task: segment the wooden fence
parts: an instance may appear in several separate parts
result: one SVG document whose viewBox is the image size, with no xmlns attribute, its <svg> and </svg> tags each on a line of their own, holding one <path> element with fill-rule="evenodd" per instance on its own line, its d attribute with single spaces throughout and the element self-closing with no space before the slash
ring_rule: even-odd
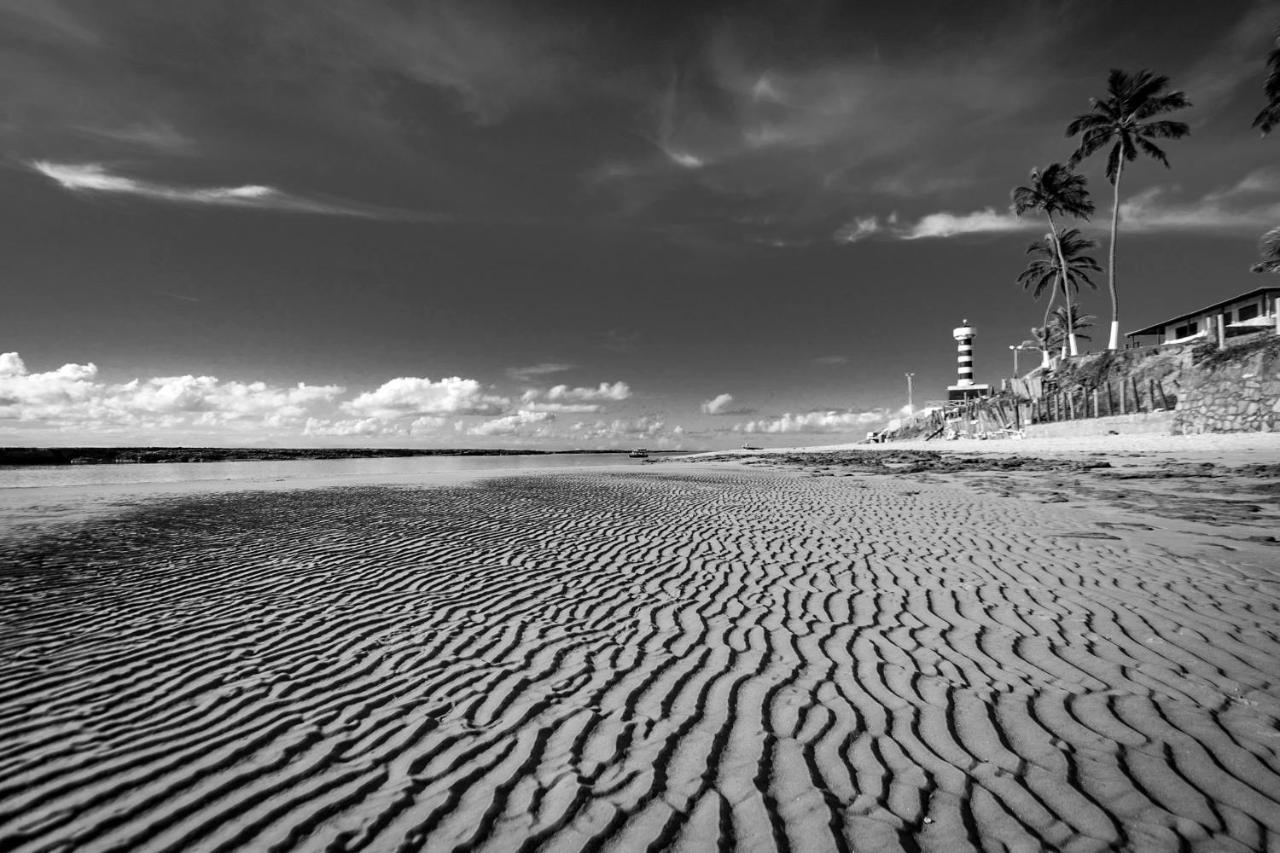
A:
<svg viewBox="0 0 1280 853">
<path fill-rule="evenodd" d="M 1045 388 L 1041 396 L 1026 403 L 1029 423 L 1051 423 L 1081 419 L 1172 410 L 1176 404 L 1176 397 L 1167 393 L 1159 379 L 1140 382 L 1133 377 L 1111 381 L 1091 389 L 1084 386 Z"/>
</svg>

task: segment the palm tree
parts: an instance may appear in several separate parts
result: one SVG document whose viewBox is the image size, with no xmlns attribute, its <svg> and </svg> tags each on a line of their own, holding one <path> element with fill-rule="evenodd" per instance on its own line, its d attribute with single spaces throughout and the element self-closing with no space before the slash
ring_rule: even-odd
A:
<svg viewBox="0 0 1280 853">
<path fill-rule="evenodd" d="M 1118 220 L 1120 179 L 1124 163 L 1134 161 L 1140 151 L 1169 167 L 1165 153 L 1151 139 L 1179 139 L 1191 132 L 1186 123 L 1154 118 L 1160 115 L 1192 106 L 1182 91 L 1166 91 L 1169 78 L 1143 70 L 1133 75 L 1114 69 L 1109 73 L 1107 98 L 1091 100 L 1093 111 L 1079 116 L 1069 124 L 1066 133 L 1068 137 L 1081 136 L 1079 146 L 1069 160 L 1072 166 L 1113 142 L 1107 156 L 1106 177 L 1113 184 L 1114 192 L 1110 242 L 1108 279 L 1112 309 L 1112 317 L 1108 350 L 1117 350 L 1119 337 L 1119 320 L 1115 270 L 1115 249 Z"/>
<path fill-rule="evenodd" d="M 1092 272 L 1101 272 L 1098 261 L 1084 253 L 1097 245 L 1095 241 L 1083 237 L 1078 229 L 1068 228 L 1059 235 L 1046 234 L 1043 239 L 1031 243 L 1025 252 L 1033 257 L 1016 281 L 1025 289 L 1031 289 L 1033 297 L 1037 299 L 1048 288 L 1052 294 L 1046 307 L 1042 329 L 1049 329 L 1054 296 L 1060 288 L 1067 298 L 1068 311 L 1072 307 L 1069 296 L 1072 291 L 1078 293 L 1082 283 L 1096 290 L 1096 285 L 1088 275 Z M 1051 348 L 1046 342 L 1045 353 Z M 1068 346 L 1071 338 L 1068 334 Z"/>
<path fill-rule="evenodd" d="M 1090 335 L 1084 334 L 1082 330 L 1092 327 L 1096 316 L 1091 314 L 1080 314 L 1077 305 L 1059 307 L 1054 311 L 1047 328 L 1050 345 L 1061 347 L 1065 350 L 1069 338 L 1079 338 L 1085 340 L 1091 340 Z"/>
<path fill-rule="evenodd" d="M 1254 119 L 1253 124 L 1265 137 L 1280 121 L 1280 29 L 1277 30 L 1276 46 L 1269 55 L 1267 62 L 1270 70 L 1264 86 L 1264 94 L 1268 99 L 1268 103 Z"/>
<path fill-rule="evenodd" d="M 1042 172 L 1037 168 L 1031 169 L 1029 185 L 1016 187 L 1011 194 L 1015 212 L 1019 216 L 1029 210 L 1039 210 L 1046 215 L 1051 232 L 1051 238 L 1058 255 L 1059 269 L 1065 268 L 1066 264 L 1059 247 L 1058 234 L 1053 215 L 1060 214 L 1087 219 L 1094 209 L 1086 188 L 1087 181 L 1068 167 L 1058 163 L 1052 163 Z M 1076 342 L 1073 335 L 1070 340 L 1070 355 L 1077 355 Z M 1070 291 L 1064 287 L 1067 304 L 1070 307 Z M 1051 295 L 1049 308 L 1057 291 L 1056 286 Z"/>
<path fill-rule="evenodd" d="M 1256 273 L 1280 273 L 1280 228 L 1276 228 L 1264 234 L 1260 242 L 1260 250 L 1263 260 L 1252 267 L 1252 271 Z"/>
</svg>

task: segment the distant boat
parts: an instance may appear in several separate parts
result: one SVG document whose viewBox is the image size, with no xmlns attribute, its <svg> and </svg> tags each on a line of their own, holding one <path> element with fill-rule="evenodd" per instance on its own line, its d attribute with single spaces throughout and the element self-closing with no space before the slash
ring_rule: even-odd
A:
<svg viewBox="0 0 1280 853">
<path fill-rule="evenodd" d="M 748 443 L 744 443 L 742 446 L 742 449 L 747 450 L 762 450 L 763 448 L 759 446 L 752 445 Z"/>
<path fill-rule="evenodd" d="M 649 454 L 646 449 L 640 448 L 632 450 L 629 454 L 629 458 L 647 458 Z"/>
</svg>

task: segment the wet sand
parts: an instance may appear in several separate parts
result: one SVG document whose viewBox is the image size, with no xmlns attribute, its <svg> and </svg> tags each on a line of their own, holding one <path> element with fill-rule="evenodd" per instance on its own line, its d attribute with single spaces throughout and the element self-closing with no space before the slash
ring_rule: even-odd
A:
<svg viewBox="0 0 1280 853">
<path fill-rule="evenodd" d="M 1128 467 L 979 466 L 870 473 L 839 463 L 680 463 L 442 484 L 160 494 L 0 539 L 0 848 L 20 850 L 679 850 L 1266 850 L 1280 843 L 1280 547 L 1275 475 L 1267 469 L 1192 468 L 1187 460 L 1147 457 Z"/>
</svg>

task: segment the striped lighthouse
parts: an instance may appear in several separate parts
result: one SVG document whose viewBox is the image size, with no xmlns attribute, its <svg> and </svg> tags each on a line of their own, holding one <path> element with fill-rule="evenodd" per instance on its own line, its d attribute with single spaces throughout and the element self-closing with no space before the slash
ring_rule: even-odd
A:
<svg viewBox="0 0 1280 853">
<path fill-rule="evenodd" d="M 966 319 L 962 321 L 962 325 L 953 330 L 953 337 L 957 343 L 957 386 L 965 387 L 973 385 L 972 344 L 975 332 Z"/>
<path fill-rule="evenodd" d="M 975 383 L 973 371 L 973 340 L 975 336 L 975 330 L 965 319 L 961 326 L 953 329 L 953 337 L 957 344 L 957 380 L 955 384 L 948 387 L 948 401 L 962 401 L 977 397 L 986 396 L 990 390 L 990 385 Z"/>
</svg>

